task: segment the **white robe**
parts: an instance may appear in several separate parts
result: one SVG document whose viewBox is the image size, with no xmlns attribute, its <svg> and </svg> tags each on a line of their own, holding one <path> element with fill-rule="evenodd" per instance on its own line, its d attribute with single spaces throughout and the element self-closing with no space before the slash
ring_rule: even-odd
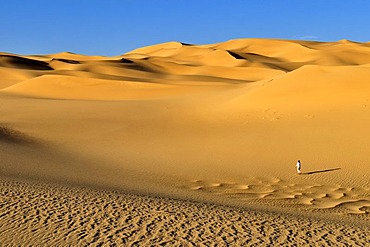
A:
<svg viewBox="0 0 370 247">
<path fill-rule="evenodd" d="M 296 166 L 298 174 L 299 173 L 301 173 L 301 163 L 299 162 L 297 162 Z"/>
</svg>

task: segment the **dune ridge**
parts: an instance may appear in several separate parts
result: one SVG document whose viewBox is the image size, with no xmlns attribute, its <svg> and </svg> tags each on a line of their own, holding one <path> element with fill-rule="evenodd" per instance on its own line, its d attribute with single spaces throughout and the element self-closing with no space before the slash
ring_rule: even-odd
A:
<svg viewBox="0 0 370 247">
<path fill-rule="evenodd" d="M 46 75 L 54 75 L 49 81 L 59 80 L 57 76 L 62 76 L 60 80 L 65 80 L 64 75 L 73 75 L 80 77 L 112 80 L 112 84 L 116 81 L 138 81 L 148 83 L 159 83 L 184 84 L 190 87 L 195 85 L 199 82 L 218 83 L 216 82 L 247 84 L 252 82 L 273 81 L 275 85 L 275 79 L 291 81 L 294 74 L 301 78 L 317 74 L 322 77 L 322 72 L 329 70 L 334 76 L 330 78 L 334 85 L 338 79 L 335 74 L 340 78 L 345 74 L 357 75 L 357 69 L 362 68 L 363 73 L 368 73 L 368 65 L 370 61 L 368 54 L 370 47 L 369 43 L 359 43 L 347 41 L 331 42 L 324 42 L 254 39 L 239 39 L 216 44 L 204 45 L 191 45 L 178 42 L 170 42 L 137 49 L 120 56 L 113 57 L 87 56 L 65 52 L 52 55 L 24 56 L 2 53 L 0 60 L 0 68 L 17 69 L 17 74 L 28 74 L 27 80 Z M 111 97 L 112 92 L 100 92 L 101 88 L 88 85 L 84 85 L 85 90 L 79 88 L 81 99 L 124 100 L 128 97 L 124 94 L 119 97 L 115 96 Z M 35 94 L 29 92 L 28 88 L 13 85 L 3 87 L 2 92 L 24 95 Z M 48 98 L 70 98 L 67 93 L 57 94 L 46 92 Z M 3 70 L 1 84 L 9 84 L 12 79 Z M 29 84 L 40 92 L 44 89 L 32 80 Z M 365 78 L 366 74 L 359 76 L 359 83 Z M 94 90 L 101 93 L 99 97 L 92 93 Z M 118 90 L 125 91 L 118 86 L 112 86 Z M 346 73 L 342 73 L 343 69 L 347 69 Z M 15 84 L 22 83 L 18 79 Z M 316 79 L 308 78 L 310 82 Z M 305 72 L 306 67 L 311 69 Z M 290 83 L 285 83 L 287 87 Z"/>
</svg>

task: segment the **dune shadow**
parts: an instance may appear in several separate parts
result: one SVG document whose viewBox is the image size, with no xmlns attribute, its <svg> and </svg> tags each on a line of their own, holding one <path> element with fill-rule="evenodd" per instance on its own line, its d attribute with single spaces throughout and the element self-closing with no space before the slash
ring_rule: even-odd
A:
<svg viewBox="0 0 370 247">
<path fill-rule="evenodd" d="M 49 66 L 47 62 L 31 59 L 19 56 L 13 55 L 0 55 L 0 63 L 2 67 L 15 68 L 21 69 L 40 70 L 53 70 L 53 68 Z"/>
<path fill-rule="evenodd" d="M 333 168 L 331 169 L 319 170 L 313 171 L 302 173 L 302 175 L 310 175 L 320 173 L 330 172 L 333 171 L 339 170 L 342 168 Z"/>
<path fill-rule="evenodd" d="M 31 137 L 21 132 L 14 129 L 10 128 L 0 125 L 0 142 L 4 142 L 16 144 L 30 144 L 34 143 L 34 139 Z"/>
</svg>

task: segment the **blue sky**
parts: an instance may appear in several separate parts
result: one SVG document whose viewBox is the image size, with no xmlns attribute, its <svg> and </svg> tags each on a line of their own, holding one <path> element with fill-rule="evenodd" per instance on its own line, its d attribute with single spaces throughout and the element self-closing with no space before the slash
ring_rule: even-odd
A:
<svg viewBox="0 0 370 247">
<path fill-rule="evenodd" d="M 200 44 L 220 42 L 238 38 L 267 38 L 300 39 L 327 41 L 346 39 L 363 42 L 370 41 L 370 1 L 364 0 L 269 0 L 171 0 L 44 0 L 1 0 L 0 31 L 0 51 L 22 54 L 46 54 L 67 51 L 90 55 L 119 55 L 139 47 L 170 41 L 179 41 L 187 43 Z"/>
</svg>

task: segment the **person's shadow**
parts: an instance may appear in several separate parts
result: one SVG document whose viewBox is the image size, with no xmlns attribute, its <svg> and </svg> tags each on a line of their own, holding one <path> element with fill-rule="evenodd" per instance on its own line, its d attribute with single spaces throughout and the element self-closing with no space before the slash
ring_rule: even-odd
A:
<svg viewBox="0 0 370 247">
<path fill-rule="evenodd" d="M 310 175 L 320 173 L 330 172 L 333 171 L 339 170 L 342 168 L 333 168 L 331 169 L 319 170 L 307 172 L 302 173 L 302 175 Z"/>
</svg>

